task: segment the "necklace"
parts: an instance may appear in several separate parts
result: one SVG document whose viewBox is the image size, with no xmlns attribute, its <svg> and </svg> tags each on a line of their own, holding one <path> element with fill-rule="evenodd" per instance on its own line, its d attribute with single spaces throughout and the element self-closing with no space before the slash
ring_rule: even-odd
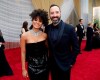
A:
<svg viewBox="0 0 100 80">
<path fill-rule="evenodd" d="M 30 32 L 31 32 L 33 36 L 38 36 L 43 32 L 39 30 L 40 31 L 36 32 L 34 30 L 30 30 Z"/>
</svg>

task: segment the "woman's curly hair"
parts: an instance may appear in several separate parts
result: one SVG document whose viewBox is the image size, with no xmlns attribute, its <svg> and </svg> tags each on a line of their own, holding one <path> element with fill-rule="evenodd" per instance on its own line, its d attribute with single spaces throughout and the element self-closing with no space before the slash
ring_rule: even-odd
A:
<svg viewBox="0 0 100 80">
<path fill-rule="evenodd" d="M 48 25 L 48 12 L 43 9 L 37 9 L 33 11 L 30 15 L 32 19 L 32 22 L 34 18 L 35 20 L 38 16 L 42 21 L 43 25 L 46 26 Z"/>
</svg>

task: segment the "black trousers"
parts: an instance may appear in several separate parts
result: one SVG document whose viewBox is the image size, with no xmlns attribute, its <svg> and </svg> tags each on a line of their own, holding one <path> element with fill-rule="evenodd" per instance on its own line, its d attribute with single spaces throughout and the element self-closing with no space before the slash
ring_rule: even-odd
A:
<svg viewBox="0 0 100 80">
<path fill-rule="evenodd" d="M 79 47 L 81 52 L 81 48 L 82 38 L 84 37 L 80 36 L 79 37 Z"/>
<path fill-rule="evenodd" d="M 52 80 L 70 80 L 70 76 L 71 68 L 70 68 L 66 71 L 64 71 L 61 69 L 59 67 L 56 63 L 57 62 L 53 61 L 49 64 L 51 64 L 50 67 L 51 74 Z"/>
</svg>

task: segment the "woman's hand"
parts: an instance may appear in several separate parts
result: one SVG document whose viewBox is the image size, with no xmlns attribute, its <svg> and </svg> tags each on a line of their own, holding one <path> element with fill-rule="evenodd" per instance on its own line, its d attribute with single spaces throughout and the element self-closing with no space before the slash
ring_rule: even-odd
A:
<svg viewBox="0 0 100 80">
<path fill-rule="evenodd" d="M 0 42 L 0 45 L 2 45 L 2 42 Z"/>
<path fill-rule="evenodd" d="M 0 48 L 2 44 L 2 43 L 1 41 L 0 44 Z"/>
<path fill-rule="evenodd" d="M 28 73 L 26 69 L 24 70 L 22 70 L 22 75 L 25 79 L 26 78 L 28 77 Z"/>
</svg>

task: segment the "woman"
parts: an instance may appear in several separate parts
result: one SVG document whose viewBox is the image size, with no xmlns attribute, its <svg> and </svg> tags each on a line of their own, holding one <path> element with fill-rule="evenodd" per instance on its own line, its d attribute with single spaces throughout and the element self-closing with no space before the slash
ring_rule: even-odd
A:
<svg viewBox="0 0 100 80">
<path fill-rule="evenodd" d="M 22 27 L 20 36 L 20 38 L 23 33 L 28 31 L 28 22 L 26 21 L 24 21 Z"/>
<path fill-rule="evenodd" d="M 47 62 L 48 52 L 47 48 L 46 43 L 47 36 L 46 33 L 42 32 L 41 29 L 42 25 L 47 26 L 48 24 L 48 15 L 46 11 L 39 9 L 35 10 L 30 14 L 30 15 L 32 19 L 32 29 L 22 34 L 21 39 L 21 53 L 22 69 L 22 73 L 23 77 L 27 78 L 29 75 L 30 80 L 48 80 L 48 73 Z M 25 62 L 26 56 L 25 58 L 26 53 L 28 57 L 27 61 L 28 63 L 28 72 L 27 69 L 25 66 Z"/>
<path fill-rule="evenodd" d="M 1 29 L 0 32 L 0 78 L 2 76 L 6 76 L 14 74 L 13 73 L 8 63 L 4 54 L 4 48 L 5 48 L 4 44 L 5 42 L 3 37 L 2 34 Z"/>
<path fill-rule="evenodd" d="M 100 32 L 98 27 L 96 26 L 98 26 L 97 23 L 94 23 L 93 28 L 94 32 L 93 39 L 93 48 L 100 48 Z"/>
<path fill-rule="evenodd" d="M 28 23 L 29 22 L 25 21 L 24 20 L 21 32 L 23 35 L 23 33 L 28 31 Z"/>
<path fill-rule="evenodd" d="M 92 44 L 93 34 L 93 30 L 92 25 L 93 27 L 92 23 L 89 23 L 87 29 L 86 37 L 87 37 L 85 50 L 87 51 L 91 51 L 92 49 Z"/>
</svg>

